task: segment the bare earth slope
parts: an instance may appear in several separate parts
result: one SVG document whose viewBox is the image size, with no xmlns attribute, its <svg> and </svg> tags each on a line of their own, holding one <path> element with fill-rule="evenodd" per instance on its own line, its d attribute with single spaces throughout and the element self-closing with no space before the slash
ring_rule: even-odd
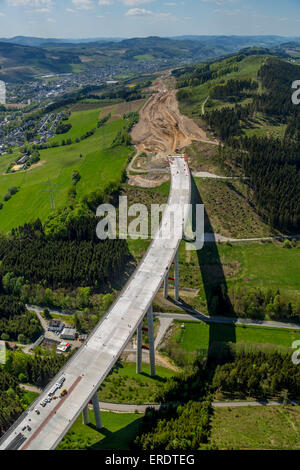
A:
<svg viewBox="0 0 300 470">
<path fill-rule="evenodd" d="M 191 144 L 193 140 L 200 141 L 209 141 L 204 130 L 200 129 L 193 120 L 180 114 L 176 97 L 176 89 L 168 90 L 165 77 L 157 79 L 153 88 L 156 91 L 147 102 L 142 109 L 140 113 L 140 120 L 133 130 L 132 135 L 133 140 L 139 152 L 156 153 L 162 156 L 178 151 Z"/>
</svg>

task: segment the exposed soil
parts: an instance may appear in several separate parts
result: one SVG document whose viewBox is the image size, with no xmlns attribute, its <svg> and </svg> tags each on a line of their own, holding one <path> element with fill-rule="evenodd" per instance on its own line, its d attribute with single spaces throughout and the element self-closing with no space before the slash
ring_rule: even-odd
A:
<svg viewBox="0 0 300 470">
<path fill-rule="evenodd" d="M 166 157 L 166 155 L 179 152 L 194 141 L 208 141 L 205 131 L 200 128 L 193 120 L 180 114 L 175 89 L 168 90 L 168 76 L 164 76 L 157 79 L 153 87 L 156 92 L 151 97 L 143 107 L 140 113 L 140 121 L 134 128 L 132 132 L 132 138 L 139 152 L 155 153 L 162 157 Z"/>
<path fill-rule="evenodd" d="M 14 167 L 12 168 L 16 171 L 15 172 L 5 173 L 2 174 L 5 176 L 12 174 L 21 173 L 23 173 L 28 172 L 35 168 L 42 166 L 46 163 L 46 160 L 42 160 L 35 164 L 31 165 L 28 169 L 24 170 L 19 170 L 16 168 L 20 168 L 23 166 L 21 165 L 17 165 Z"/>
<path fill-rule="evenodd" d="M 132 129 L 132 138 L 139 154 L 143 152 L 150 156 L 148 162 L 144 171 L 157 171 L 166 169 L 168 167 L 167 160 L 167 155 L 172 154 L 183 153 L 185 148 L 190 145 L 195 141 L 199 141 L 211 143 L 204 130 L 199 127 L 193 120 L 181 114 L 178 107 L 178 103 L 176 97 L 176 90 L 170 86 L 171 82 L 170 72 L 168 72 L 156 80 L 152 88 L 153 94 L 140 111 L 140 122 Z M 130 175 L 129 184 L 134 185 L 141 186 L 144 180 L 143 187 L 150 187 L 159 186 L 166 179 L 166 175 L 161 174 L 150 183 L 148 179 L 141 175 Z"/>
</svg>

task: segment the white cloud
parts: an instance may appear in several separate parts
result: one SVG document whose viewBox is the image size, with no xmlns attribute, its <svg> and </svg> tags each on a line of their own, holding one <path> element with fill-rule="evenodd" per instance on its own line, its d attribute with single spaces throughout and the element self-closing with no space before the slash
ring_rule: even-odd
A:
<svg viewBox="0 0 300 470">
<path fill-rule="evenodd" d="M 128 10 L 125 15 L 127 16 L 134 17 L 147 17 L 151 18 L 153 22 L 158 21 L 164 21 L 168 20 L 177 21 L 177 18 L 175 17 L 170 13 L 156 13 L 152 11 L 148 10 L 144 8 L 133 8 L 129 10 Z"/>
<path fill-rule="evenodd" d="M 74 5 L 77 10 L 90 10 L 94 8 L 94 3 L 90 0 L 72 0 L 73 5 Z"/>
<path fill-rule="evenodd" d="M 109 6 L 113 4 L 113 1 L 111 0 L 99 0 L 98 5 L 101 6 Z"/>
<path fill-rule="evenodd" d="M 156 0 L 122 0 L 125 5 L 128 6 L 136 6 L 148 3 L 151 3 Z"/>
<path fill-rule="evenodd" d="M 8 5 L 12 6 L 16 6 L 16 7 L 20 6 L 24 6 L 36 8 L 36 9 L 40 8 L 44 8 L 44 7 L 48 8 L 52 7 L 52 0 L 7 0 Z"/>
<path fill-rule="evenodd" d="M 132 8 L 126 12 L 126 16 L 150 16 L 154 14 L 152 11 L 147 10 L 143 8 Z"/>
<path fill-rule="evenodd" d="M 35 9 L 34 12 L 41 13 L 49 13 L 51 10 L 51 8 L 38 8 L 40 9 Z"/>
</svg>

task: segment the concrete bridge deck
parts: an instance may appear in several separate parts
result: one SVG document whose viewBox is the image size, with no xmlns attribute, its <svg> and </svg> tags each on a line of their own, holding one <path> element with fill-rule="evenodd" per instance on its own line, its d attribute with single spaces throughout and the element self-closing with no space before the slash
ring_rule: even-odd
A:
<svg viewBox="0 0 300 470">
<path fill-rule="evenodd" d="M 10 449 L 27 450 L 46 450 L 55 449 L 61 440 L 80 414 L 87 406 L 114 365 L 146 315 L 171 266 L 173 260 L 177 253 L 182 236 L 182 226 L 183 220 L 188 214 L 182 210 L 190 203 L 191 189 L 190 172 L 185 158 L 175 158 L 170 161 L 171 175 L 171 188 L 168 204 L 163 215 L 162 222 L 157 234 L 140 264 L 113 305 L 82 346 L 46 388 L 35 402 L 21 416 L 2 438 L 0 442 L 0 450 Z M 64 397 L 53 400 L 43 408 L 40 404 L 53 386 L 62 376 L 66 377 L 63 386 L 69 393 Z M 175 215 L 175 221 L 181 221 L 181 230 L 171 230 L 174 224 L 174 207 L 177 207 Z M 164 229 L 170 229 L 172 236 L 167 239 L 162 239 L 161 234 Z M 35 407 L 40 411 L 39 415 L 34 411 Z"/>
</svg>

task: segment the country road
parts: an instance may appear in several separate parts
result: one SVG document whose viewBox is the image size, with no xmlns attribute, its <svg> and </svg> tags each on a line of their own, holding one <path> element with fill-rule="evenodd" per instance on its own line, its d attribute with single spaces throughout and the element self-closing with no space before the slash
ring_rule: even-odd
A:
<svg viewBox="0 0 300 470">
<path fill-rule="evenodd" d="M 133 413 L 137 412 L 141 413 L 145 413 L 146 409 L 149 407 L 153 408 L 157 410 L 166 405 L 158 404 L 143 404 L 139 405 L 131 404 L 121 404 L 115 403 L 99 402 L 102 411 L 112 411 L 122 413 Z M 213 406 L 216 408 L 241 407 L 246 407 L 253 406 L 257 407 L 262 406 L 282 406 L 286 403 L 275 401 L 234 401 L 230 402 L 213 402 Z M 300 401 L 288 401 L 287 404 L 292 405 L 300 405 Z"/>
<path fill-rule="evenodd" d="M 162 404 L 150 404 L 152 403 L 138 404 L 115 403 L 105 402 L 99 402 L 100 407 L 102 411 L 111 411 L 119 413 L 144 413 L 149 406 L 157 410 L 166 405 Z M 275 401 L 227 401 L 221 402 L 217 401 L 212 403 L 215 408 L 237 407 L 260 406 L 281 406 L 286 403 Z M 21 387 L 28 391 L 34 392 L 39 394 L 43 391 L 40 388 L 33 386 L 25 384 L 21 384 Z M 300 401 L 289 401 L 285 404 L 294 405 L 300 405 Z"/>
<path fill-rule="evenodd" d="M 232 323 L 251 326 L 256 326 L 269 327 L 283 329 L 285 328 L 290 329 L 300 329 L 300 324 L 284 322 L 266 321 L 238 318 L 217 316 L 219 317 L 209 317 L 194 309 L 184 308 L 187 313 L 162 313 L 160 312 L 154 313 L 155 317 L 166 320 L 162 330 L 158 332 L 156 340 L 156 345 L 158 345 L 168 328 L 168 326 L 172 320 L 185 320 L 200 321 L 208 323 L 227 323 L 232 324 Z M 43 307 L 27 305 L 28 310 L 32 310 L 39 313 L 43 311 Z M 63 313 L 56 309 L 52 309 L 48 308 L 51 315 L 60 315 Z M 72 315 L 73 312 L 69 311 L 67 314 Z M 183 308 L 180 303 L 177 304 L 182 308 Z"/>
<path fill-rule="evenodd" d="M 193 313 L 178 314 L 176 313 L 155 313 L 155 317 L 162 319 L 167 319 L 187 321 L 196 321 L 208 323 L 229 324 L 242 325 L 251 326 L 266 327 L 283 329 L 287 329 L 300 330 L 300 324 L 283 322 L 267 321 L 258 320 L 244 319 L 239 318 L 218 316 L 210 317 L 203 314 L 195 310 L 189 309 L 185 310 Z"/>
</svg>

